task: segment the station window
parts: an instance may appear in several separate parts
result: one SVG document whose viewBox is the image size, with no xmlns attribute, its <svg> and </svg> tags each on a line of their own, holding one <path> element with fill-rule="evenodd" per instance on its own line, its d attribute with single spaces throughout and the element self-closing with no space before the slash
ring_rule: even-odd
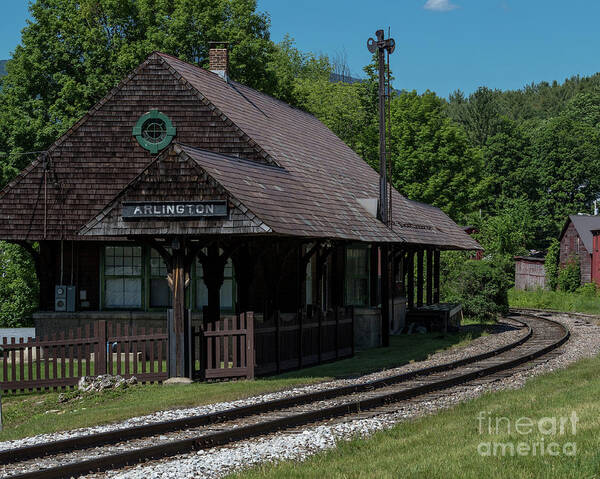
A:
<svg viewBox="0 0 600 479">
<path fill-rule="evenodd" d="M 224 281 L 221 287 L 220 294 L 220 306 L 222 311 L 233 311 L 236 299 L 235 294 L 235 285 L 234 270 L 232 260 L 228 259 L 224 269 Z M 196 258 L 196 308 L 201 311 L 204 306 L 208 305 L 208 291 L 204 281 L 204 274 L 202 265 L 200 261 Z"/>
<path fill-rule="evenodd" d="M 105 306 L 108 308 L 142 308 L 142 281 L 143 277 L 142 256 L 142 248 L 135 246 L 106 246 L 104 252 L 104 270 Z"/>
<path fill-rule="evenodd" d="M 346 278 L 345 285 L 346 305 L 365 306 L 369 304 L 369 249 L 366 247 L 348 247 L 346 250 Z"/>
<path fill-rule="evenodd" d="M 167 267 L 163 259 L 155 249 L 150 249 L 150 291 L 149 304 L 151 308 L 167 308 L 172 306 L 172 295 L 166 279 L 167 273 Z"/>
</svg>

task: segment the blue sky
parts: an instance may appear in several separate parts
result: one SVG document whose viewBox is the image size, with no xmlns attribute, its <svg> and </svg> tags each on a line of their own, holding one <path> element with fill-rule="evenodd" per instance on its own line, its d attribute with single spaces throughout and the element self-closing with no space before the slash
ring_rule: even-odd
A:
<svg viewBox="0 0 600 479">
<path fill-rule="evenodd" d="M 585 0 L 383 0 L 376 1 L 353 0 L 258 0 L 258 10 L 270 12 L 272 38 L 279 42 L 287 32 L 295 39 L 300 49 L 334 55 L 345 51 L 352 73 L 358 76 L 362 75 L 362 66 L 371 60 L 365 42 L 377 29 L 390 27 L 398 48 L 391 58 L 396 87 L 419 91 L 432 90 L 445 97 L 457 88 L 469 93 L 481 85 L 503 89 L 519 88 L 531 82 L 559 80 L 578 74 L 587 76 L 600 70 L 600 36 L 597 25 L 600 17 L 600 2 Z M 20 30 L 24 27 L 27 16 L 27 1 L 12 0 L 3 4 L 3 14 L 0 20 L 0 58 L 8 58 L 20 40 Z"/>
</svg>

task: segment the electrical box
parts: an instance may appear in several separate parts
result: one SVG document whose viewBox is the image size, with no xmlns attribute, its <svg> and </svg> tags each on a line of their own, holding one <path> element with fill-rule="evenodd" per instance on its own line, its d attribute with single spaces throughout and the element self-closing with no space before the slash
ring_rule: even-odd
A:
<svg viewBox="0 0 600 479">
<path fill-rule="evenodd" d="M 67 287 L 67 299 L 66 306 L 67 304 L 66 311 L 69 312 L 74 312 L 76 309 L 76 286 L 72 285 L 68 286 Z"/>
<path fill-rule="evenodd" d="M 55 285 L 55 311 L 60 312 L 67 312 L 67 285 Z"/>
<path fill-rule="evenodd" d="M 63 285 L 55 285 L 55 312 L 74 312 L 76 309 L 76 286 L 70 285 L 71 286 Z"/>
</svg>

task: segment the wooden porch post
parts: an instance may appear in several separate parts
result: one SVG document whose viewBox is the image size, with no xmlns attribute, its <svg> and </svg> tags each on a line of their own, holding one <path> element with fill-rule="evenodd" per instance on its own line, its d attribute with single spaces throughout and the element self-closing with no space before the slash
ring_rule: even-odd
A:
<svg viewBox="0 0 600 479">
<path fill-rule="evenodd" d="M 173 302 L 173 306 L 172 325 L 169 325 L 169 377 L 181 377 L 190 376 L 191 371 L 186 371 L 186 366 L 189 362 L 187 357 L 191 352 L 187 351 L 185 338 L 186 324 L 185 289 L 186 287 L 185 248 L 182 240 L 176 240 L 173 246 L 171 275 Z"/>
<path fill-rule="evenodd" d="M 424 257 L 424 252 L 420 249 L 417 254 L 417 307 L 422 307 L 423 303 L 424 275 L 424 265 L 423 261 Z"/>
<path fill-rule="evenodd" d="M 435 249 L 434 256 L 434 295 L 433 300 L 436 305 L 440 302 L 440 251 Z"/>
<path fill-rule="evenodd" d="M 298 367 L 301 368 L 303 359 L 303 325 L 304 303 L 304 296 L 303 292 L 305 283 L 306 269 L 306 263 L 304 259 L 302 243 L 298 246 L 297 259 L 297 299 L 298 339 Z"/>
<path fill-rule="evenodd" d="M 323 296 L 322 292 L 323 282 L 323 257 L 322 250 L 320 247 L 317 253 L 317 262 L 316 266 L 317 284 L 316 312 L 317 316 L 318 326 L 318 363 L 320 364 L 322 360 L 322 344 L 323 336 L 322 332 L 323 306 Z"/>
<path fill-rule="evenodd" d="M 381 271 L 381 331 L 382 347 L 389 347 L 390 317 L 390 264 L 389 245 L 380 245 Z"/>
<path fill-rule="evenodd" d="M 407 254 L 407 292 L 408 308 L 413 310 L 414 306 L 414 250 L 409 250 Z"/>
<path fill-rule="evenodd" d="M 370 250 L 370 302 L 370 306 L 377 307 L 379 300 L 379 291 L 378 287 L 379 281 L 378 272 L 379 251 L 378 247 L 374 244 L 372 244 Z"/>
<path fill-rule="evenodd" d="M 433 304 L 433 263 L 432 265 L 433 259 L 433 251 L 428 248 L 427 251 L 427 271 L 426 275 L 427 291 L 426 302 L 427 300 L 427 306 Z"/>
</svg>

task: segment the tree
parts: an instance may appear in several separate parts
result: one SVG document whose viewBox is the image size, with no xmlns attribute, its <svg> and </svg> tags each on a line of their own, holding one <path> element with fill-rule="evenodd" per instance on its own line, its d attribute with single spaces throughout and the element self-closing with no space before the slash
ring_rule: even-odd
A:
<svg viewBox="0 0 600 479">
<path fill-rule="evenodd" d="M 535 235 L 535 226 L 532 222 L 533 213 L 530 204 L 526 199 L 515 200 L 500 212 L 494 215 L 487 215 L 482 217 L 476 216 L 470 218 L 470 223 L 476 227 L 478 231 L 474 236 L 482 246 L 487 254 L 510 260 L 516 255 L 521 255 L 525 254 Z"/>
<path fill-rule="evenodd" d="M 420 95 L 414 92 L 405 92 L 393 98 L 391 108 L 392 126 L 391 140 L 393 185 L 410 199 L 421 201 L 440 207 L 453 218 L 460 221 L 467 214 L 477 209 L 480 201 L 478 197 L 483 168 L 482 157 L 479 150 L 471 146 L 464 131 L 447 117 L 444 100 L 429 92 Z"/>
<path fill-rule="evenodd" d="M 596 174 L 600 169 L 600 131 L 588 124 L 573 120 L 564 114 L 543 123 L 532 135 L 532 165 L 539 179 L 539 200 L 537 204 L 538 214 L 547 240 L 557 236 L 563 223 L 568 215 L 577 212 L 591 212 L 593 201 L 600 197 L 600 177 Z"/>
<path fill-rule="evenodd" d="M 311 102 L 306 100 L 311 82 L 321 85 L 329 81 L 332 68 L 326 55 L 317 56 L 311 53 L 301 52 L 295 45 L 293 38 L 287 34 L 282 41 L 276 45 L 267 68 L 276 79 L 276 85 L 271 93 L 286 103 L 306 109 L 317 115 L 317 111 L 311 111 Z M 327 98 L 324 94 L 322 98 Z"/>
<path fill-rule="evenodd" d="M 546 274 L 547 285 L 550 290 L 556 290 L 558 283 L 559 268 L 560 252 L 560 243 L 557 239 L 553 239 L 550 244 L 545 259 L 544 267 Z"/>
<path fill-rule="evenodd" d="M 365 114 L 361 107 L 358 85 L 341 83 L 342 82 L 333 83 L 326 79 L 313 80 L 305 79 L 297 82 L 294 91 L 300 106 L 313 114 L 318 118 L 349 146 L 355 151 L 359 152 L 364 149 L 361 141 L 365 123 Z"/>
<path fill-rule="evenodd" d="M 10 243 L 0 242 L 0 299 L 0 327 L 21 327 L 27 325 L 26 320 L 37 307 L 37 300 L 39 288 L 33 263 L 28 253 L 19 246 Z"/>
<path fill-rule="evenodd" d="M 473 145 L 484 146 L 489 137 L 495 134 L 499 119 L 501 114 L 500 99 L 500 92 L 497 90 L 492 90 L 486 87 L 480 87 L 466 99 L 464 95 L 460 90 L 450 95 L 448 107 L 449 116 L 455 121 L 464 127 Z"/>
<path fill-rule="evenodd" d="M 269 17 L 256 11 L 256 0 L 38 0 L 30 4 L 31 19 L 23 30 L 21 42 L 7 66 L 7 76 L 3 79 L 0 97 L 0 123 L 5 134 L 0 142 L 0 151 L 16 153 L 44 149 L 86 112 L 118 82 L 153 51 L 158 50 L 207 67 L 208 41 L 230 41 L 231 78 L 271 93 L 278 86 L 275 72 L 268 68 L 275 47 L 269 37 Z M 13 155 L 3 166 L 2 185 L 32 158 Z"/>
</svg>

